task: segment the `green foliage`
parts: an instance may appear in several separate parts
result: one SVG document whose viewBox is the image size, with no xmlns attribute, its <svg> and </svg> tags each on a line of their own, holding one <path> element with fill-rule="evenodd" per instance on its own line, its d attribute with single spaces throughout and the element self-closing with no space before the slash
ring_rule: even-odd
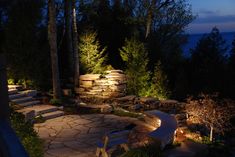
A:
<svg viewBox="0 0 235 157">
<path fill-rule="evenodd" d="M 163 70 L 162 69 L 161 63 L 159 60 L 157 64 L 155 67 L 154 73 L 152 78 L 151 85 L 148 92 L 148 95 L 145 96 L 149 96 L 154 97 L 160 100 L 164 100 L 168 98 L 169 98 L 169 94 L 170 94 L 169 90 L 167 88 L 167 84 L 168 82 L 167 77 Z"/>
<path fill-rule="evenodd" d="M 47 49 L 47 43 L 42 43 L 42 40 L 47 41 L 46 39 L 43 39 L 43 35 L 44 31 L 40 26 L 42 22 L 42 10 L 41 10 L 44 6 L 44 1 L 42 0 L 33 1 L 25 0 L 16 0 L 13 2 L 9 3 L 8 9 L 6 13 L 7 19 L 4 30 L 5 38 L 3 48 L 3 52 L 6 53 L 8 64 L 8 77 L 16 80 L 16 82 L 21 79 L 26 80 L 32 80 L 33 85 L 38 87 L 42 85 L 46 86 L 46 82 L 48 82 L 49 73 L 50 69 L 48 69 L 49 65 L 49 54 L 46 49 Z"/>
<path fill-rule="evenodd" d="M 14 85 L 15 84 L 15 80 L 13 79 L 8 79 L 8 85 Z"/>
<path fill-rule="evenodd" d="M 80 60 L 81 66 L 85 73 L 102 73 L 106 68 L 105 61 L 106 63 L 106 57 L 105 52 L 106 48 L 101 49 L 100 47 L 101 47 L 98 40 L 97 39 L 97 34 L 96 32 L 88 31 L 86 32 L 80 36 L 79 48 Z"/>
<path fill-rule="evenodd" d="M 62 101 L 59 99 L 51 99 L 49 103 L 53 105 L 59 106 L 62 105 Z"/>
<path fill-rule="evenodd" d="M 210 143 L 206 144 L 208 145 L 207 149 L 197 153 L 195 156 L 196 157 L 231 157 L 232 155 L 232 151 L 231 151 L 232 149 L 226 144 L 219 142 L 215 142 L 214 143 Z"/>
<path fill-rule="evenodd" d="M 10 120 L 11 118 L 11 124 L 17 135 L 20 139 L 27 152 L 28 152 L 30 157 L 43 157 L 43 141 L 39 139 L 39 138 L 36 132 L 34 131 L 33 126 L 31 123 L 27 122 L 24 121 L 24 117 L 22 114 L 14 112 L 12 112 L 11 115 Z"/>
<path fill-rule="evenodd" d="M 114 109 L 113 114 L 117 115 L 118 116 L 130 117 L 137 118 L 141 118 L 142 116 L 142 114 L 134 112 L 130 112 L 120 108 L 121 109 Z"/>
<path fill-rule="evenodd" d="M 153 143 L 155 144 L 149 144 L 139 148 L 133 149 L 123 154 L 121 157 L 160 157 L 162 156 L 162 152 L 159 146 L 160 145 Z"/>
<path fill-rule="evenodd" d="M 41 116 L 43 115 L 39 115 L 34 118 L 34 123 L 44 123 L 45 121 L 45 119 Z"/>
<path fill-rule="evenodd" d="M 127 87 L 127 92 L 130 94 L 134 94 L 140 96 L 145 96 L 145 93 L 148 87 L 148 83 L 149 79 L 150 76 L 148 71 L 147 70 L 147 66 L 148 62 L 147 53 L 145 49 L 144 44 L 139 41 L 136 39 L 133 38 L 129 40 L 127 39 L 126 38 L 125 44 L 120 51 L 120 56 L 121 54 L 122 59 L 126 64 L 127 67 L 125 72 L 128 78 Z"/>
</svg>

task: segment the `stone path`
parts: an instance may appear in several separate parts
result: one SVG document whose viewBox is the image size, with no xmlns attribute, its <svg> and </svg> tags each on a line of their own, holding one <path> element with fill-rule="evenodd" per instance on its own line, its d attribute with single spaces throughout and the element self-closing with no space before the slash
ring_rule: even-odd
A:
<svg viewBox="0 0 235 157">
<path fill-rule="evenodd" d="M 45 144 L 44 148 L 45 152 L 45 157 L 95 157 L 96 145 L 97 141 L 101 139 L 103 135 L 107 132 L 124 128 L 131 123 L 135 123 L 136 119 L 127 117 L 121 117 L 113 115 L 95 114 L 89 115 L 70 115 L 59 117 L 54 119 L 48 120 L 44 123 L 39 124 L 35 124 L 35 129 L 43 140 L 45 140 Z"/>
</svg>

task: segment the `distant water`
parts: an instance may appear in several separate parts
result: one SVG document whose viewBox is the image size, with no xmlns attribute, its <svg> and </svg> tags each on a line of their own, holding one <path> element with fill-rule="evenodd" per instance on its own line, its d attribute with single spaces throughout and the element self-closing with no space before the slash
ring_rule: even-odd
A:
<svg viewBox="0 0 235 157">
<path fill-rule="evenodd" d="M 203 38 L 201 37 L 205 34 L 192 34 L 190 35 L 189 35 L 187 44 L 183 45 L 183 52 L 185 57 L 190 57 L 191 55 L 190 49 L 195 48 L 196 45 L 200 38 Z M 222 36 L 224 40 L 225 40 L 228 47 L 229 48 L 227 53 L 228 55 L 231 49 L 233 39 L 234 41 L 235 36 L 235 32 L 227 32 L 225 33 L 221 33 Z"/>
</svg>

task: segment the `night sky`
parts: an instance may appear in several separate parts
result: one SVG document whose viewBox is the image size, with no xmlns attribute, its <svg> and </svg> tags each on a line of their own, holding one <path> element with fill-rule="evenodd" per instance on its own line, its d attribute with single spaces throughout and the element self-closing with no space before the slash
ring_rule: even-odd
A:
<svg viewBox="0 0 235 157">
<path fill-rule="evenodd" d="M 198 16 L 197 17 L 195 21 L 189 25 L 188 29 L 187 30 L 188 33 L 208 33 L 215 25 L 222 32 L 235 32 L 235 0 L 191 0 L 187 1 L 192 5 L 192 9 L 194 14 Z"/>
</svg>

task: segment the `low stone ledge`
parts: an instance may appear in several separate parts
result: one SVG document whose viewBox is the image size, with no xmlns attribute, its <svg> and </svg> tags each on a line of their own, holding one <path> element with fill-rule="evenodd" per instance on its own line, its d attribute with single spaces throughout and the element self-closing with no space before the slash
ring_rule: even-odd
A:
<svg viewBox="0 0 235 157">
<path fill-rule="evenodd" d="M 156 140 L 160 141 L 162 150 L 167 144 L 171 144 L 173 142 L 176 129 L 177 129 L 177 122 L 174 116 L 168 114 L 157 110 L 151 110 L 153 111 L 149 111 L 145 112 L 145 114 L 155 116 L 160 119 L 161 123 L 160 122 L 160 127 L 156 128 L 157 129 L 149 133 L 149 137 L 150 137 Z"/>
<path fill-rule="evenodd" d="M 95 110 L 100 112 L 101 113 L 111 113 L 113 110 L 112 106 L 111 106 L 108 104 L 91 105 L 85 104 L 86 103 L 81 103 L 79 104 L 78 105 L 78 109 L 81 110 L 85 110 L 90 111 Z"/>
</svg>

